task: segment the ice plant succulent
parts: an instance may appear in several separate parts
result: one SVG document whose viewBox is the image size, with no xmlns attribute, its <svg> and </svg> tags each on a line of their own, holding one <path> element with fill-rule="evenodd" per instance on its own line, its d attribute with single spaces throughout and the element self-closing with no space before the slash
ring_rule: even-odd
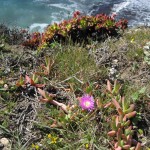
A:
<svg viewBox="0 0 150 150">
<path fill-rule="evenodd" d="M 90 111 L 94 109 L 94 100 L 93 96 L 88 95 L 90 94 L 87 94 L 83 95 L 80 99 L 80 105 L 83 110 L 87 110 Z"/>
<path fill-rule="evenodd" d="M 59 23 L 60 24 L 55 23 L 51 25 L 48 25 L 44 33 L 41 34 L 37 32 L 31 34 L 27 40 L 23 43 L 24 46 L 28 48 L 42 50 L 40 49 L 45 49 L 46 47 L 50 47 L 53 42 L 56 42 L 61 43 L 69 40 L 68 39 L 68 38 L 72 40 L 74 42 L 78 42 L 87 41 L 89 37 L 90 38 L 95 39 L 100 41 L 103 40 L 109 36 L 114 37 L 114 36 L 118 36 L 120 34 L 119 31 L 122 30 L 122 31 L 127 28 L 127 24 L 128 24 L 127 20 L 123 19 L 116 21 L 115 19 L 115 15 L 114 13 L 111 17 L 105 14 L 98 14 L 95 16 L 85 16 L 78 11 L 76 11 L 73 15 L 73 17 L 68 20 L 65 20 Z"/>
<path fill-rule="evenodd" d="M 133 138 L 134 130 L 132 124 L 131 118 L 135 117 L 137 112 L 135 111 L 134 110 L 135 106 L 134 104 L 130 104 L 128 100 L 125 100 L 125 98 L 120 96 L 119 89 L 120 91 L 121 86 L 115 81 L 113 89 L 110 82 L 108 79 L 107 84 L 108 97 L 111 97 L 111 102 L 105 105 L 105 108 L 109 107 L 117 109 L 116 110 L 117 114 L 116 114 L 112 116 L 111 125 L 112 130 L 108 132 L 109 137 L 113 137 L 113 145 L 114 145 L 113 149 L 116 150 L 141 150 L 141 143 L 140 143 L 134 139 Z"/>
<path fill-rule="evenodd" d="M 37 77 L 35 73 L 34 73 L 31 78 L 27 75 L 25 75 L 25 78 L 21 76 L 20 75 L 20 79 L 16 82 L 16 86 L 18 87 L 22 87 L 21 86 L 25 88 L 27 88 L 27 86 L 25 85 L 30 84 L 30 85 L 35 87 L 38 88 L 42 88 L 46 85 L 44 84 L 37 84 L 38 80 L 39 80 L 38 75 Z"/>
</svg>

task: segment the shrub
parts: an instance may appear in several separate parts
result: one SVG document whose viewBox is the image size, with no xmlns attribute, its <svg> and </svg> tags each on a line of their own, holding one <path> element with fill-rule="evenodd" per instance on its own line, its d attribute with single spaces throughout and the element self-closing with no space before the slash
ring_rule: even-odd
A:
<svg viewBox="0 0 150 150">
<path fill-rule="evenodd" d="M 53 25 L 49 25 L 43 34 L 37 33 L 33 33 L 27 41 L 22 44 L 33 49 L 38 47 L 41 48 L 48 47 L 51 43 L 55 41 L 59 42 L 63 42 L 70 38 L 74 42 L 78 42 L 87 41 L 89 37 L 90 38 L 98 40 L 104 40 L 109 36 L 116 36 L 118 35 L 120 30 L 125 30 L 123 29 L 127 28 L 127 20 L 123 19 L 117 21 L 114 19 L 114 15 L 110 16 L 108 16 L 104 14 L 99 14 L 95 16 L 82 16 L 79 11 L 75 12 L 72 18 L 68 20 L 65 20 L 59 24 L 55 23 Z M 37 36 L 34 35 L 36 34 Z"/>
</svg>

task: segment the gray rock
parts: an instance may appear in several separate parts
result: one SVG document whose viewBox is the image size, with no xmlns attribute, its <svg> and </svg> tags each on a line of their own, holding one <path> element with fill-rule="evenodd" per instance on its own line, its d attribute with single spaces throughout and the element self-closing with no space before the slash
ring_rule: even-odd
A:
<svg viewBox="0 0 150 150">
<path fill-rule="evenodd" d="M 114 59 L 113 62 L 114 64 L 118 64 L 118 60 L 116 59 Z"/>
<path fill-rule="evenodd" d="M 9 140 L 6 138 L 2 138 L 1 140 L 0 138 L 0 142 L 5 146 L 9 144 Z"/>
<path fill-rule="evenodd" d="M 4 145 L 0 143 L 0 150 L 4 148 Z"/>
<path fill-rule="evenodd" d="M 8 139 L 6 138 L 2 138 L 0 139 L 0 143 L 3 147 L 2 150 L 11 150 L 11 145 Z"/>
<path fill-rule="evenodd" d="M 147 46 L 147 45 L 143 47 L 143 49 L 148 50 L 150 49 L 150 46 Z"/>
</svg>

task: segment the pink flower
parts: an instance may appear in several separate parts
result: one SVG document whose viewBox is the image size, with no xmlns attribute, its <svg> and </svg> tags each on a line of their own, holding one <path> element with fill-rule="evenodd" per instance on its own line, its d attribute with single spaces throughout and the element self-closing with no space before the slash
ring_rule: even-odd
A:
<svg viewBox="0 0 150 150">
<path fill-rule="evenodd" d="M 90 111 L 94 109 L 94 100 L 93 96 L 91 96 L 87 94 L 83 95 L 80 99 L 80 105 L 82 109 Z"/>
</svg>

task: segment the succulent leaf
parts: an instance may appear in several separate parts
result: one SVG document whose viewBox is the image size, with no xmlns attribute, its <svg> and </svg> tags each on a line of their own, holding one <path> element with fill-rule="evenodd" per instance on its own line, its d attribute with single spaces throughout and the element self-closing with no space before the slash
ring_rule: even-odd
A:
<svg viewBox="0 0 150 150">
<path fill-rule="evenodd" d="M 139 143 L 137 144 L 135 150 L 141 150 L 141 143 L 137 142 Z"/>
<path fill-rule="evenodd" d="M 129 119 L 135 116 L 136 115 L 136 111 L 132 111 L 134 112 L 131 112 L 127 114 L 126 115 L 127 118 Z"/>
<path fill-rule="evenodd" d="M 124 113 L 128 113 L 132 112 L 135 108 L 135 105 L 133 104 L 131 104 L 129 108 L 125 110 L 124 109 Z"/>
<path fill-rule="evenodd" d="M 125 150 L 130 150 L 128 149 L 132 146 L 128 145 L 124 145 L 122 148 Z"/>
<path fill-rule="evenodd" d="M 114 131 L 109 131 L 107 134 L 112 137 L 115 136 L 116 132 L 117 131 L 112 130 Z"/>
<path fill-rule="evenodd" d="M 111 84 L 109 80 L 107 80 L 107 90 L 110 92 L 112 92 L 112 88 Z"/>
</svg>

